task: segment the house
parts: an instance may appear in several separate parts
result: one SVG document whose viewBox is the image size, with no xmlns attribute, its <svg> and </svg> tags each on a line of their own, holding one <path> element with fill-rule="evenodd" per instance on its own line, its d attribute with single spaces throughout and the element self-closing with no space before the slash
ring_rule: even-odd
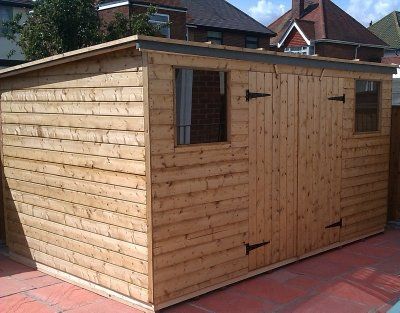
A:
<svg viewBox="0 0 400 313">
<path fill-rule="evenodd" d="M 107 22 L 114 18 L 117 12 L 129 15 L 141 13 L 145 12 L 150 5 L 155 5 L 158 9 L 157 13 L 152 18 L 151 22 L 161 24 L 171 23 L 163 29 L 162 35 L 167 38 L 193 41 L 200 42 L 211 42 L 215 44 L 220 44 L 232 46 L 252 48 L 262 48 L 269 49 L 271 37 L 275 36 L 275 33 L 243 12 L 224 0 L 153 0 L 145 1 L 123 0 L 118 1 L 112 0 L 103 0 L 98 4 L 99 14 L 103 21 Z"/>
<path fill-rule="evenodd" d="M 24 18 L 27 14 L 29 10 L 33 7 L 33 2 L 30 0 L 0 0 L 0 68 L 16 65 L 24 62 L 24 56 L 19 46 L 13 42 L 4 37 L 2 23 L 11 20 L 16 14 L 21 13 Z M 11 51 L 15 52 L 10 56 L 9 55 Z"/>
<path fill-rule="evenodd" d="M 364 61 L 380 62 L 387 44 L 375 35 L 336 5 L 331 0 L 292 0 L 292 9 L 291 9 L 267 27 L 278 34 L 271 41 L 273 48 L 281 51 L 311 55 L 315 54 L 321 56 L 346 59 L 358 59 Z"/>
<path fill-rule="evenodd" d="M 375 34 L 379 38 L 387 43 L 389 47 L 385 50 L 385 54 L 382 62 L 391 64 L 392 63 L 396 64 L 400 64 L 400 11 L 394 11 L 375 23 L 370 25 L 369 30 Z"/>
</svg>

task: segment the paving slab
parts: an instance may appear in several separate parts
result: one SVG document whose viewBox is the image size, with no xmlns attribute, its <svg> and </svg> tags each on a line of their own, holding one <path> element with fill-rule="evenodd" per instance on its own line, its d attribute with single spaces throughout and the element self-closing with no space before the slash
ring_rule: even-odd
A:
<svg viewBox="0 0 400 313">
<path fill-rule="evenodd" d="M 271 312 L 310 313 L 385 313 L 390 310 L 394 313 L 400 313 L 400 305 L 395 306 L 400 300 L 400 229 L 389 230 L 385 233 L 296 263 L 250 279 L 163 310 L 162 313 L 267 313 Z M 140 313 L 140 311 L 125 305 L 62 281 L 38 271 L 17 263 L 0 254 L 0 313 L 59 313 L 63 312 L 76 313 Z"/>
</svg>

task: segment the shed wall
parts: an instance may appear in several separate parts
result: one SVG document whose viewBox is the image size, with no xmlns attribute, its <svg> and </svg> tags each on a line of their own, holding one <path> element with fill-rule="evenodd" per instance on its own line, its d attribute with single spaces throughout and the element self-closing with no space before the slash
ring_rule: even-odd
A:
<svg viewBox="0 0 400 313">
<path fill-rule="evenodd" d="M 0 81 L 1 97 L 5 196 L 7 235 L 7 242 L 11 252 L 34 260 L 40 263 L 142 301 L 148 301 L 148 262 L 146 206 L 146 185 L 142 56 L 132 49 L 104 55 L 36 71 L 19 77 L 8 78 Z"/>
<path fill-rule="evenodd" d="M 343 161 L 342 174 L 341 209 L 344 226 L 341 231 L 341 240 L 344 241 L 383 229 L 387 219 L 388 203 L 388 189 L 390 142 L 391 110 L 391 80 L 387 79 L 382 83 L 380 119 L 380 132 L 358 135 L 354 131 L 355 125 L 354 121 L 355 109 L 355 80 L 346 78 L 345 83 L 346 102 L 343 113 L 343 150 L 342 155 Z M 371 77 L 373 80 L 378 79 Z"/>
<path fill-rule="evenodd" d="M 348 238 L 353 239 L 358 235 L 366 235 L 377 229 L 383 230 L 385 224 L 382 197 L 387 192 L 388 154 L 388 104 L 388 90 L 390 86 L 391 75 L 343 72 L 333 70 L 305 68 L 209 58 L 148 52 L 151 153 L 152 206 L 153 224 L 154 297 L 156 308 L 164 306 L 208 290 L 213 287 L 251 274 L 248 257 L 245 250 L 245 243 L 249 243 L 249 192 L 254 186 L 249 186 L 249 123 L 256 123 L 249 119 L 249 104 L 245 99 L 245 93 L 249 86 L 249 71 L 271 73 L 273 78 L 288 74 L 320 80 L 324 77 L 337 77 L 346 81 L 346 94 L 352 101 L 346 103 L 342 121 L 345 125 L 343 159 L 346 164 L 343 168 L 344 177 L 341 186 L 340 210 L 346 215 L 346 225 L 341 236 L 343 241 Z M 229 117 L 229 142 L 225 143 L 179 147 L 175 146 L 174 111 L 174 66 L 228 71 Z M 349 130 L 354 120 L 354 78 L 384 80 L 384 94 L 382 129 L 380 133 L 358 139 Z M 276 229 L 280 244 L 283 248 L 290 229 Z M 378 212 L 365 210 L 365 202 L 379 202 Z M 275 213 L 285 219 L 286 214 L 278 207 Z M 366 162 L 361 168 L 357 160 Z M 351 199 L 352 211 L 348 208 Z"/>
<path fill-rule="evenodd" d="M 390 174 L 390 178 L 389 185 L 390 189 L 389 194 L 389 218 L 392 220 L 400 219 L 400 146 L 399 142 L 400 134 L 400 106 L 392 106 L 392 118 L 391 139 Z"/>
</svg>

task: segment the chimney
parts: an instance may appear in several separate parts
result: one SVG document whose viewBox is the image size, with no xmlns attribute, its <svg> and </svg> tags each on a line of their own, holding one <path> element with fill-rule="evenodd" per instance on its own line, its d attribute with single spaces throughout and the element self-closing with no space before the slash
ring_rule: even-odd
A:
<svg viewBox="0 0 400 313">
<path fill-rule="evenodd" d="M 302 16 L 304 9 L 304 0 L 292 0 L 292 16 L 294 19 L 298 19 Z"/>
</svg>

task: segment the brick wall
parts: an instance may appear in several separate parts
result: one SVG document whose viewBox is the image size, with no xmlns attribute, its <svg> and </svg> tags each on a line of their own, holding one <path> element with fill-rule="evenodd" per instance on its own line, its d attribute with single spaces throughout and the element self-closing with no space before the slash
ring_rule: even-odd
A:
<svg viewBox="0 0 400 313">
<path fill-rule="evenodd" d="M 246 35 L 245 33 L 237 32 L 231 32 L 223 31 L 223 43 L 224 45 L 240 47 L 245 47 L 245 43 Z M 189 40 L 199 42 L 207 42 L 207 28 L 189 28 Z M 269 49 L 270 38 L 266 36 L 259 36 L 259 47 L 262 48 Z"/>
<path fill-rule="evenodd" d="M 284 43 L 284 46 L 287 47 L 296 47 L 307 46 L 307 44 L 301 35 L 297 30 L 298 29 L 293 29 L 292 31 L 286 39 Z"/>
<path fill-rule="evenodd" d="M 336 58 L 347 59 L 351 60 L 355 58 L 355 52 L 356 46 L 336 44 L 332 43 L 317 43 L 316 46 L 315 53 L 320 56 Z M 384 51 L 383 49 L 375 48 L 364 47 L 360 47 L 357 54 L 357 58 L 361 60 L 361 61 L 365 61 L 380 62 L 382 57 L 383 57 Z"/>
<path fill-rule="evenodd" d="M 202 71 L 196 70 L 193 75 L 192 113 L 191 144 L 210 142 L 226 141 L 226 130 L 226 95 L 221 95 L 220 88 L 220 74 L 216 71 Z"/>
<path fill-rule="evenodd" d="M 103 10 L 98 11 L 103 27 L 104 26 L 111 22 L 115 18 L 115 14 L 120 13 L 121 13 L 125 16 L 128 17 L 130 13 L 129 14 L 130 10 L 128 5 L 124 5 L 126 6 L 122 6 L 109 9 Z"/>
</svg>

